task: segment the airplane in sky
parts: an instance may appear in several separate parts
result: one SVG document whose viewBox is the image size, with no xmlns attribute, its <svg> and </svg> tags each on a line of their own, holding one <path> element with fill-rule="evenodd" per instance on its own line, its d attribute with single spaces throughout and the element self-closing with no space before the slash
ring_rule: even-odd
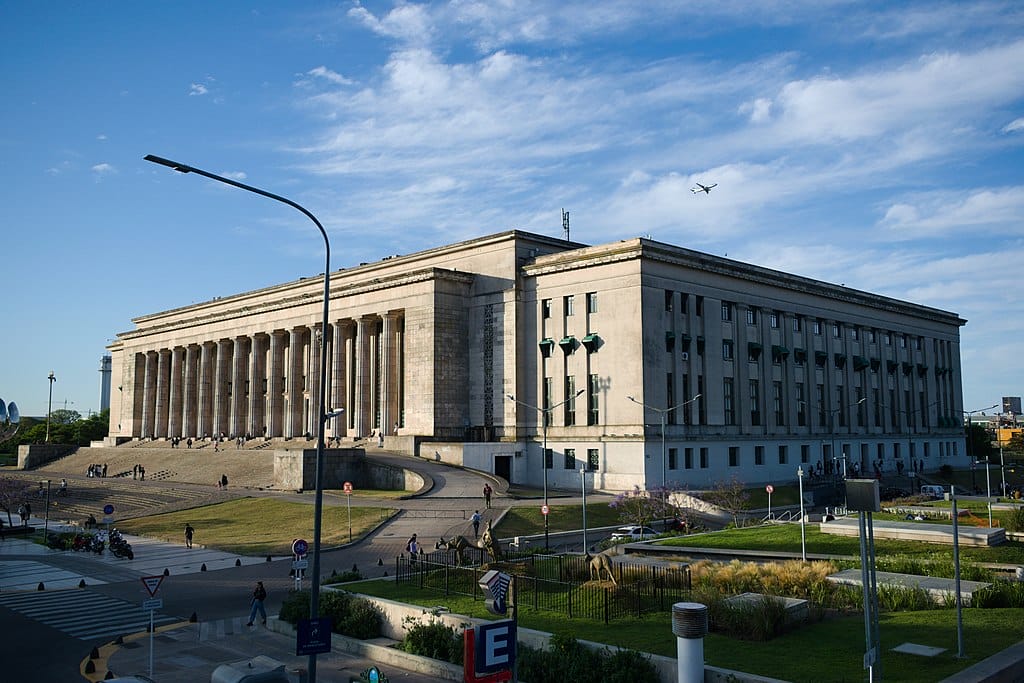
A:
<svg viewBox="0 0 1024 683">
<path fill-rule="evenodd" d="M 710 194 L 711 189 L 717 186 L 717 183 L 709 185 L 704 185 L 698 182 L 696 183 L 697 187 L 691 189 L 691 193 L 698 194 L 703 191 L 706 194 Z"/>
</svg>

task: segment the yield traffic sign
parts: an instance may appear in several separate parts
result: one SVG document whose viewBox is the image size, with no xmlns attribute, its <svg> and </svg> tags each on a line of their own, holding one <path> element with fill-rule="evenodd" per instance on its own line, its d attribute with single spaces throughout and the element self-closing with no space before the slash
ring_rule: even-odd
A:
<svg viewBox="0 0 1024 683">
<path fill-rule="evenodd" d="M 155 597 L 164 578 L 163 574 L 162 575 L 154 576 L 141 577 L 141 580 L 145 586 L 147 591 L 151 597 Z"/>
</svg>

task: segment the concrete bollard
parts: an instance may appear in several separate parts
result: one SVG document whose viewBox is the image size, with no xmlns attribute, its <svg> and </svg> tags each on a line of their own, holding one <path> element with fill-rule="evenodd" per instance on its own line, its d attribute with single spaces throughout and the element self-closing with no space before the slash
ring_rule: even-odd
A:
<svg viewBox="0 0 1024 683">
<path fill-rule="evenodd" d="M 672 631 L 677 637 L 677 683 L 702 683 L 704 679 L 704 659 L 703 640 L 708 632 L 708 607 L 699 603 L 682 602 L 672 605 Z"/>
</svg>

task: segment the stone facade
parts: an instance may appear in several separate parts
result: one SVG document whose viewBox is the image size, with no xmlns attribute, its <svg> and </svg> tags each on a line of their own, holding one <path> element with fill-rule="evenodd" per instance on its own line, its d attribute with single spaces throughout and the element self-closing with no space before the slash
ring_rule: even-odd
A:
<svg viewBox="0 0 1024 683">
<path fill-rule="evenodd" d="M 328 423 L 326 436 L 346 443 L 380 433 L 400 436 L 411 452 L 492 472 L 518 483 L 578 489 L 585 478 L 587 488 L 615 491 L 670 482 L 701 487 L 733 476 L 751 483 L 794 480 L 797 467 L 857 467 L 866 472 L 921 463 L 927 469 L 964 464 L 959 329 L 965 322 L 955 314 L 643 239 L 587 246 L 516 230 L 332 272 L 329 327 L 321 331 L 323 280 L 315 277 L 141 317 L 109 347 L 112 359 L 111 440 L 225 435 L 288 439 L 316 435 L 321 343 L 328 344 L 327 407 L 346 411 Z"/>
</svg>

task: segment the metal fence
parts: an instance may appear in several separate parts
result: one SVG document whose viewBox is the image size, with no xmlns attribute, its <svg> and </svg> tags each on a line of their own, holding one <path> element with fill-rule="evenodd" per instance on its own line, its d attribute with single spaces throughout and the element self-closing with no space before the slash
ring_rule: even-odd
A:
<svg viewBox="0 0 1024 683">
<path fill-rule="evenodd" d="M 584 618 L 600 620 L 607 624 L 616 619 L 641 616 L 650 613 L 670 611 L 673 604 L 690 598 L 691 578 L 688 564 L 677 568 L 629 562 L 613 563 L 613 570 L 617 583 L 612 586 L 591 582 L 590 565 L 586 557 L 575 555 L 548 555 L 511 553 L 502 561 L 502 570 L 514 576 L 512 599 L 518 606 L 561 613 L 571 618 Z M 478 548 L 464 550 L 464 557 L 474 556 L 472 564 L 459 565 L 455 551 L 438 551 L 421 555 L 414 560 L 406 556 L 396 558 L 395 582 L 409 583 L 425 591 L 468 596 L 475 600 L 486 599 L 477 583 L 486 571 L 476 556 Z"/>
</svg>

